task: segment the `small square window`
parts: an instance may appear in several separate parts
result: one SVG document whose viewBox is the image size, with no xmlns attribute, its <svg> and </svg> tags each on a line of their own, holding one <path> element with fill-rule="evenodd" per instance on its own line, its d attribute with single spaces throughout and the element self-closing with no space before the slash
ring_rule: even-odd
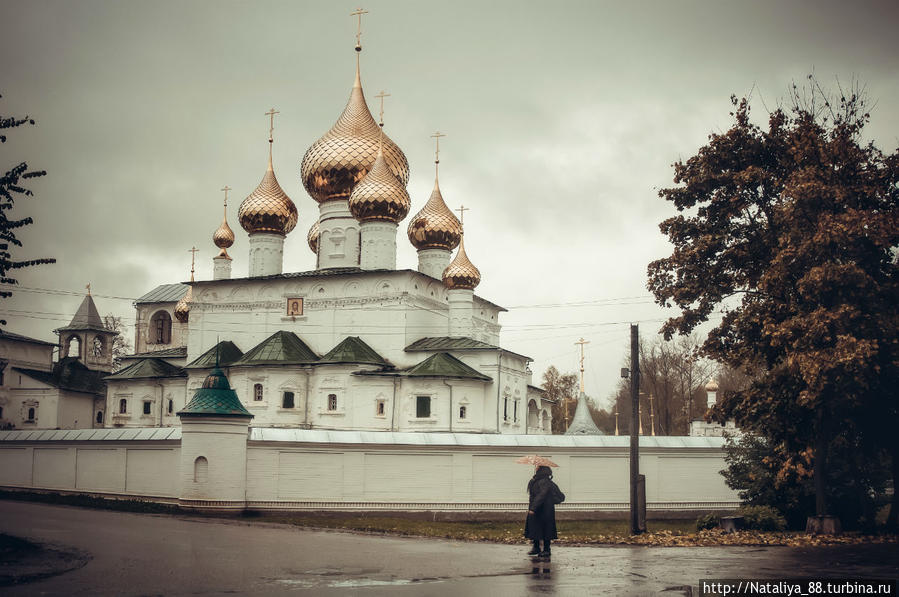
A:
<svg viewBox="0 0 899 597">
<path fill-rule="evenodd" d="M 416 418 L 429 418 L 431 415 L 431 396 L 416 396 Z"/>
<path fill-rule="evenodd" d="M 147 401 L 143 401 L 143 414 L 146 415 L 150 415 L 151 413 L 151 402 Z"/>
<path fill-rule="evenodd" d="M 329 394 L 327 402 L 327 411 L 336 411 L 338 407 L 338 400 L 336 394 Z"/>
<path fill-rule="evenodd" d="M 282 398 L 282 408 L 288 409 L 292 409 L 295 405 L 294 398 L 294 392 L 284 391 Z"/>
<path fill-rule="evenodd" d="M 258 384 L 254 384 L 253 389 L 254 401 L 263 401 L 263 388 L 262 384 L 256 383 Z"/>
</svg>

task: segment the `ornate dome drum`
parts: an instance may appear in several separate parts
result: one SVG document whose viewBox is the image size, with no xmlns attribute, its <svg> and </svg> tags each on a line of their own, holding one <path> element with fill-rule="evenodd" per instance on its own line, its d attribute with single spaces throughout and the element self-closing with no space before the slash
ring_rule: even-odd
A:
<svg viewBox="0 0 899 597">
<path fill-rule="evenodd" d="M 354 186 L 363 179 L 375 162 L 378 151 L 380 130 L 372 116 L 365 101 L 357 67 L 356 80 L 345 109 L 333 127 L 307 150 L 301 163 L 301 176 L 305 190 L 319 203 L 332 200 L 348 200 Z M 383 140 L 383 155 L 390 170 L 405 188 L 409 178 L 409 167 L 406 157 L 394 142 L 384 135 Z"/>
</svg>

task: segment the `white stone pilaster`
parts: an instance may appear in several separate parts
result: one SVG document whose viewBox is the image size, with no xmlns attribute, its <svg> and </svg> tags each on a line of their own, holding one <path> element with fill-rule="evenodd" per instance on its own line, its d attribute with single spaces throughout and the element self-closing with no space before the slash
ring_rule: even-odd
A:
<svg viewBox="0 0 899 597">
<path fill-rule="evenodd" d="M 232 260 L 224 256 L 220 255 L 213 258 L 213 280 L 231 279 L 231 268 Z"/>
<path fill-rule="evenodd" d="M 473 329 L 473 290 L 465 289 L 450 289 L 447 293 L 449 308 L 449 328 L 448 332 L 450 337 L 471 337 Z"/>
<path fill-rule="evenodd" d="M 423 249 L 418 251 L 418 271 L 431 277 L 441 281 L 444 270 L 449 266 L 451 259 L 451 251 L 443 249 Z"/>
<path fill-rule="evenodd" d="M 360 249 L 360 237 L 359 224 L 351 213 L 346 200 L 325 201 L 319 205 L 320 213 L 319 223 L 320 231 L 318 250 L 318 269 L 341 267 L 359 267 Z"/>
<path fill-rule="evenodd" d="M 278 234 L 268 233 L 257 233 L 249 235 L 249 277 L 279 274 L 282 273 L 284 237 Z"/>
<path fill-rule="evenodd" d="M 365 270 L 385 269 L 396 270 L 396 244 L 397 224 L 388 221 L 361 222 L 360 227 L 361 250 L 360 255 L 360 267 Z"/>
</svg>

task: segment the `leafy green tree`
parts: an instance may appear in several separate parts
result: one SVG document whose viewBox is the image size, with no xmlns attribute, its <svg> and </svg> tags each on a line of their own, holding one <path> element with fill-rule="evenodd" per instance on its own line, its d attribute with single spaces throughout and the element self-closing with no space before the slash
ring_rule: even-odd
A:
<svg viewBox="0 0 899 597">
<path fill-rule="evenodd" d="M 22 181 L 47 175 L 44 170 L 29 170 L 27 163 L 21 162 L 8 170 L 0 178 L 0 284 L 7 285 L 17 284 L 17 280 L 10 275 L 10 271 L 41 264 L 55 263 L 55 259 L 45 258 L 18 260 L 13 254 L 13 247 L 21 247 L 22 243 L 16 237 L 16 230 L 33 223 L 32 217 L 16 218 L 11 214 L 16 198 L 32 197 L 32 191 L 22 186 Z M 16 128 L 25 124 L 34 125 L 34 120 L 28 117 L 20 118 L 0 115 L 0 131 Z M 8 290 L 0 289 L 0 298 L 8 298 L 12 293 Z M 5 133 L 0 132 L 0 143 L 5 143 L 7 138 Z M 0 320 L 0 325 L 6 325 L 6 320 Z"/>
<path fill-rule="evenodd" d="M 578 383 L 577 375 L 573 373 L 561 374 L 555 366 L 549 366 L 543 375 L 543 387 L 547 398 L 554 400 L 551 410 L 552 414 L 552 434 L 561 434 L 565 432 L 575 412 Z M 566 407 L 567 409 L 567 421 L 566 418 Z"/>
<path fill-rule="evenodd" d="M 770 112 L 766 129 L 751 122 L 749 101 L 732 98 L 734 123 L 726 132 L 709 135 L 709 142 L 692 157 L 674 164 L 674 187 L 659 191 L 680 212 L 659 225 L 674 247 L 671 255 L 648 265 L 649 287 L 659 304 L 681 310 L 661 328 L 666 337 L 688 333 L 720 312 L 721 319 L 703 343 L 703 354 L 747 374 L 752 380 L 747 388 L 726 393 L 713 413 L 717 421 L 733 417 L 739 427 L 765 437 L 783 456 L 783 474 L 808 474 L 804 463 L 810 458 L 818 514 L 841 513 L 828 504 L 828 451 L 841 441 L 858 449 L 863 458 L 877 458 L 886 447 L 892 458 L 894 483 L 899 477 L 899 408 L 896 395 L 899 384 L 899 277 L 894 251 L 899 243 L 899 153 L 886 154 L 861 138 L 869 117 L 864 98 L 856 89 L 831 98 L 812 77 L 807 88 L 792 87 L 791 107 Z M 894 499 L 891 515 L 894 521 L 899 503 Z"/>
</svg>

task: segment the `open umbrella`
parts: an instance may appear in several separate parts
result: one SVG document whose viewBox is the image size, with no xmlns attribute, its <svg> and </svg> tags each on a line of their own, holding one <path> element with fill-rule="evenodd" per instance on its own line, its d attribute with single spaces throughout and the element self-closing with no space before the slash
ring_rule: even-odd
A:
<svg viewBox="0 0 899 597">
<path fill-rule="evenodd" d="M 516 460 L 516 463 L 527 464 L 537 467 L 541 466 L 558 467 L 559 465 L 555 463 L 548 458 L 534 454 L 522 457 Z"/>
</svg>

